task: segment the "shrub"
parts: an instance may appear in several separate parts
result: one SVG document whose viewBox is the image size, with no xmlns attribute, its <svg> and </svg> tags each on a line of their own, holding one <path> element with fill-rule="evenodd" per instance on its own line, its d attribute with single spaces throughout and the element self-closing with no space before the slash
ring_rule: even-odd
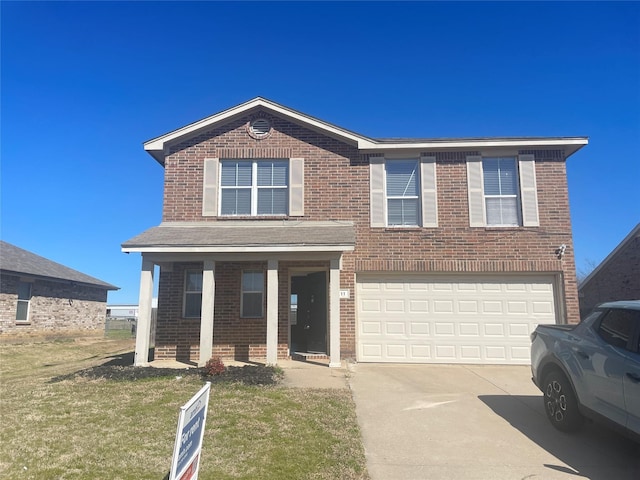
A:
<svg viewBox="0 0 640 480">
<path fill-rule="evenodd" d="M 215 356 L 208 360 L 204 367 L 205 374 L 209 376 L 219 375 L 223 373 L 226 367 L 220 357 Z"/>
</svg>

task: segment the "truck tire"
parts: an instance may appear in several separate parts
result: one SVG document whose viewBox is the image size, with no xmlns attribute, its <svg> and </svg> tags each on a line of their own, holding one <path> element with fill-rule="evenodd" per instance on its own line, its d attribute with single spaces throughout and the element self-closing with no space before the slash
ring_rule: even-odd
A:
<svg viewBox="0 0 640 480">
<path fill-rule="evenodd" d="M 572 387 L 566 376 L 560 371 L 554 370 L 546 375 L 543 382 L 544 406 L 547 416 L 553 426 L 557 429 L 564 432 L 574 432 L 579 430 L 582 426 L 584 422 L 584 418 L 579 410 L 578 403 Z"/>
</svg>

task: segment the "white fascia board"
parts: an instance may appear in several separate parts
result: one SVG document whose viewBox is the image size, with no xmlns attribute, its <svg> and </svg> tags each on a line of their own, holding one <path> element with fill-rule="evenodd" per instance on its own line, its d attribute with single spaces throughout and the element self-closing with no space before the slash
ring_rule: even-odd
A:
<svg viewBox="0 0 640 480">
<path fill-rule="evenodd" d="M 229 109 L 183 127 L 161 136 L 150 140 L 144 143 L 145 150 L 149 152 L 160 152 L 164 151 L 165 145 L 174 140 L 194 133 L 230 119 L 256 107 L 263 107 L 310 127 L 347 140 L 356 145 L 361 141 L 367 141 L 367 139 L 353 133 L 319 120 L 289 109 L 265 99 L 259 97 L 245 103 Z"/>
<path fill-rule="evenodd" d="M 265 246 L 156 246 L 124 247 L 120 250 L 124 253 L 275 253 L 298 252 L 333 252 L 354 251 L 354 245 L 267 245 Z"/>
<path fill-rule="evenodd" d="M 378 143 L 367 139 L 363 139 L 358 143 L 358 147 L 361 151 L 369 153 L 383 152 L 395 150 L 418 151 L 423 151 L 447 149 L 474 149 L 472 150 L 487 148 L 541 148 L 557 147 L 567 148 L 568 152 L 568 156 L 584 146 L 588 144 L 588 138 L 584 137 L 570 138 L 526 139 L 481 139 L 465 140 L 437 141 L 394 143 L 390 142 L 382 143 Z"/>
</svg>

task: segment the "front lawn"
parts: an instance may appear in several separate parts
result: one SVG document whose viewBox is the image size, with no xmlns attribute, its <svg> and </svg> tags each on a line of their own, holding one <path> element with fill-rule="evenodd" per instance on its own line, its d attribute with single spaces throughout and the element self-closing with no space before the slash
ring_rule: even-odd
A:
<svg viewBox="0 0 640 480">
<path fill-rule="evenodd" d="M 0 413 L 0 479 L 147 479 L 162 480 L 169 472 L 179 409 L 206 381 L 198 375 L 172 375 L 167 377 L 110 379 L 92 374 L 73 375 L 78 372 L 100 372 L 95 367 L 133 350 L 132 340 L 95 339 L 64 342 L 0 345 Z M 317 390 L 284 388 L 278 385 L 249 385 L 231 382 L 212 383 L 199 479 L 367 479 L 364 455 L 352 399 L 349 390 Z"/>
</svg>

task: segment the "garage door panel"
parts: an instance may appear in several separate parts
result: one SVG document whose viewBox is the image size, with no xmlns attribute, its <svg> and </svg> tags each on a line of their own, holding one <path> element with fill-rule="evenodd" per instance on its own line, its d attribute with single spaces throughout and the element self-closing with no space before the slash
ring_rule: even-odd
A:
<svg viewBox="0 0 640 480">
<path fill-rule="evenodd" d="M 414 313 L 428 313 L 429 311 L 429 304 L 427 300 L 410 300 L 409 303 L 409 312 Z"/>
<path fill-rule="evenodd" d="M 440 313 L 452 313 L 454 310 L 453 304 L 453 300 L 435 300 L 433 303 L 433 312 L 437 314 Z"/>
<path fill-rule="evenodd" d="M 470 345 L 464 346 L 464 345 L 460 347 L 460 357 L 465 360 L 472 360 L 474 361 L 469 363 L 475 363 L 482 360 L 481 351 L 481 347 L 477 345 Z"/>
<path fill-rule="evenodd" d="M 482 326 L 484 326 L 484 335 L 487 337 L 505 337 L 505 332 L 504 325 L 501 323 L 486 323 Z"/>
<path fill-rule="evenodd" d="M 529 363 L 530 334 L 537 324 L 556 323 L 553 276 L 526 276 L 498 279 L 493 276 L 433 276 L 419 275 L 389 278 L 358 275 L 356 296 L 358 320 L 357 339 L 359 361 L 384 362 L 443 363 Z"/>
<path fill-rule="evenodd" d="M 459 336 L 474 336 L 476 337 L 480 335 L 480 325 L 476 323 L 459 323 Z"/>
<path fill-rule="evenodd" d="M 482 312 L 485 313 L 502 313 L 503 311 L 503 306 L 501 301 L 488 301 L 484 300 L 486 301 L 482 301 Z"/>
<path fill-rule="evenodd" d="M 455 346 L 451 345 L 436 345 L 435 348 L 436 356 L 435 354 L 435 359 L 438 360 L 454 361 L 456 358 L 456 350 Z"/>
<path fill-rule="evenodd" d="M 382 331 L 382 322 L 366 321 L 361 323 L 361 334 L 366 336 L 367 335 L 379 335 Z"/>
<path fill-rule="evenodd" d="M 429 336 L 431 330 L 429 322 L 411 322 L 410 327 L 409 334 L 415 336 L 420 335 L 424 335 Z"/>
<path fill-rule="evenodd" d="M 419 362 L 423 362 L 430 361 L 432 358 L 431 349 L 431 345 L 411 344 L 410 349 L 411 359 Z"/>
<path fill-rule="evenodd" d="M 455 331 L 455 327 L 453 323 L 446 323 L 436 322 L 434 326 L 435 328 L 435 336 L 453 336 Z"/>
<path fill-rule="evenodd" d="M 540 301 L 534 301 L 536 302 L 532 302 L 533 312 L 534 314 L 541 315 L 545 315 L 550 314 L 553 310 L 553 305 L 551 302 L 545 301 L 544 302 Z"/>
<path fill-rule="evenodd" d="M 527 307 L 529 302 L 523 301 L 507 301 L 506 304 L 506 311 L 511 315 L 520 314 L 527 315 L 528 311 Z"/>
<path fill-rule="evenodd" d="M 404 322 L 398 322 L 388 321 L 384 323 L 385 327 L 384 331 L 388 335 L 406 335 L 406 328 Z"/>
<path fill-rule="evenodd" d="M 509 336 L 514 337 L 523 337 L 530 338 L 530 331 L 529 324 L 515 323 L 511 323 L 509 326 Z"/>
</svg>

